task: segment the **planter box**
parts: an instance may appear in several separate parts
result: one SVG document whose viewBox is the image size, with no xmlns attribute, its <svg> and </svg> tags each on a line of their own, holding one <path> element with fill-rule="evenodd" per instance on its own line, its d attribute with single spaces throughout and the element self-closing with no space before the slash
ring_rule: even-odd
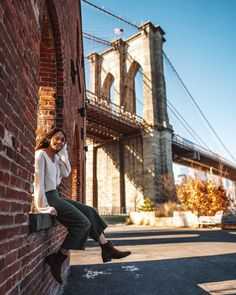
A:
<svg viewBox="0 0 236 295">
<path fill-rule="evenodd" d="M 130 214 L 130 219 L 131 223 L 135 224 L 136 225 L 155 225 L 156 221 L 155 215 L 155 211 L 146 212 L 142 211 L 141 212 L 131 211 Z"/>
<path fill-rule="evenodd" d="M 156 224 L 156 226 L 165 227 L 173 227 L 173 217 L 157 217 L 156 220 L 155 226 Z"/>
<path fill-rule="evenodd" d="M 173 214 L 173 226 L 176 227 L 198 227 L 198 216 L 190 211 L 174 211 Z"/>
</svg>

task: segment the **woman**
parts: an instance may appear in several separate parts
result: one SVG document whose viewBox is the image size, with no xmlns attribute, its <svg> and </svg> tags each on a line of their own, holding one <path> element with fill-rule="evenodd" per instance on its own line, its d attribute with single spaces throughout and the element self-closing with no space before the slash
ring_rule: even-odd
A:
<svg viewBox="0 0 236 295">
<path fill-rule="evenodd" d="M 37 211 L 43 213 L 48 213 L 55 218 L 68 229 L 68 233 L 60 248 L 57 253 L 54 253 L 46 257 L 46 261 L 49 266 L 54 277 L 59 283 L 62 283 L 61 272 L 61 267 L 67 256 L 70 249 L 75 249 L 82 250 L 86 241 L 89 236 L 100 244 L 102 251 L 102 258 L 104 263 L 112 260 L 110 259 L 119 259 L 130 255 L 131 251 L 120 251 L 114 248 L 111 242 L 107 241 L 103 232 L 107 225 L 93 208 L 73 200 L 61 198 L 58 191 L 58 187 L 62 179 L 69 176 L 71 169 L 67 151 L 66 136 L 63 129 L 55 128 L 41 136 L 36 147 L 35 162 L 34 202 Z"/>
</svg>

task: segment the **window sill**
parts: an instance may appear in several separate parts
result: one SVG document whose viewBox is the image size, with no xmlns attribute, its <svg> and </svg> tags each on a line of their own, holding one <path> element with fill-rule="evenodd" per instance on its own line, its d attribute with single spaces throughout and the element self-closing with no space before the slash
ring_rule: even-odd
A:
<svg viewBox="0 0 236 295">
<path fill-rule="evenodd" d="M 57 221 L 48 214 L 40 213 L 29 213 L 29 231 L 30 233 L 33 232 L 48 229 L 56 225 L 57 225 Z"/>
</svg>

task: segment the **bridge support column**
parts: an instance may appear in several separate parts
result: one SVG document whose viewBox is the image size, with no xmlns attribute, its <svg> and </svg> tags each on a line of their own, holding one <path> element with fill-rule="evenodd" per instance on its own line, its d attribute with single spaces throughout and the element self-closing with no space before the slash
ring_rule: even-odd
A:
<svg viewBox="0 0 236 295">
<path fill-rule="evenodd" d="M 98 191 L 97 174 L 97 149 L 95 146 L 93 149 L 93 206 L 94 208 L 98 208 Z"/>
<path fill-rule="evenodd" d="M 167 108 L 166 89 L 165 84 L 163 64 L 163 53 L 164 31 L 159 27 L 155 27 L 150 23 L 144 23 L 140 28 L 143 40 L 144 60 L 143 68 L 144 72 L 144 119 L 151 127 L 143 133 L 143 147 L 144 153 L 143 157 L 144 173 L 144 198 L 148 197 L 159 203 L 161 203 L 168 200 L 169 196 L 162 189 L 167 181 L 173 188 L 174 180 L 172 166 L 172 127 L 169 123 Z"/>
<path fill-rule="evenodd" d="M 100 94 L 101 86 L 101 80 L 100 82 L 101 76 L 100 74 L 101 70 L 101 62 L 99 54 L 95 53 L 91 53 L 88 57 L 90 61 L 90 91 L 95 94 L 98 95 Z"/>
<path fill-rule="evenodd" d="M 171 186 L 174 185 L 174 180 L 172 164 L 172 131 L 167 129 L 160 131 L 153 129 L 148 132 L 143 133 L 143 165 L 144 169 L 143 176 L 143 186 L 144 198 L 150 198 L 158 203 L 162 203 L 169 200 L 169 196 L 163 189 L 167 185 Z"/>
<path fill-rule="evenodd" d="M 126 213 L 126 207 L 125 190 L 125 172 L 124 153 L 125 155 L 124 145 L 121 141 L 119 144 L 119 160 L 120 178 L 120 213 Z"/>
</svg>

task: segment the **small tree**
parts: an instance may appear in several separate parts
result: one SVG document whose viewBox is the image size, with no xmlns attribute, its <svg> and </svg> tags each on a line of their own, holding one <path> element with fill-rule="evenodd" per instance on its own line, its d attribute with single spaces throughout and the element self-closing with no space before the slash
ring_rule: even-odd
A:
<svg viewBox="0 0 236 295">
<path fill-rule="evenodd" d="M 215 215 L 216 212 L 221 210 L 225 211 L 229 203 L 228 201 L 226 192 L 221 182 L 218 186 L 213 179 L 209 180 L 201 180 L 199 176 L 195 176 L 195 178 L 189 178 L 184 182 L 177 186 L 177 195 L 182 204 L 183 210 L 189 210 L 198 215 L 211 215 L 209 216 Z"/>
<path fill-rule="evenodd" d="M 147 212 L 154 211 L 154 205 L 153 201 L 149 198 L 145 198 L 147 199 L 144 199 L 143 205 L 138 208 L 139 211 L 143 211 Z"/>
</svg>

